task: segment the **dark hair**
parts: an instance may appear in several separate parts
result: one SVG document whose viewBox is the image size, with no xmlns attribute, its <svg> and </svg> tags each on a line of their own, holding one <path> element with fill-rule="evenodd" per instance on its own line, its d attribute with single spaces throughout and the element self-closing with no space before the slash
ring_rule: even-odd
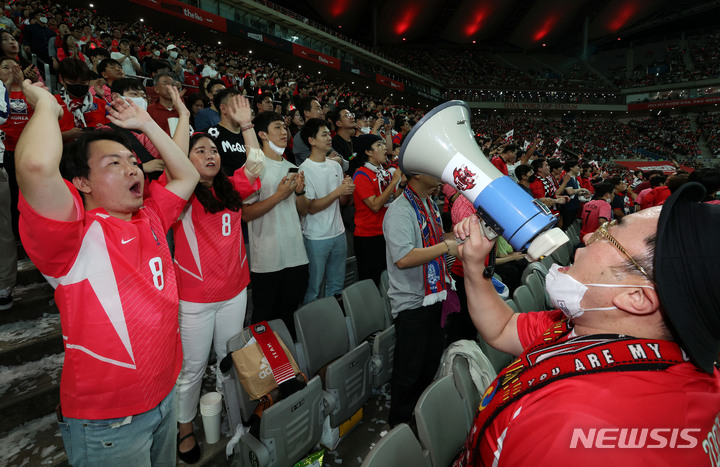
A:
<svg viewBox="0 0 720 467">
<path fill-rule="evenodd" d="M 111 58 L 106 58 L 101 61 L 97 66 L 97 70 L 98 74 L 102 76 L 102 73 L 104 73 L 108 66 L 112 65 L 116 65 L 121 67 L 120 63 L 116 60 Z"/>
<path fill-rule="evenodd" d="M 612 184 L 614 188 L 621 184 L 624 183 L 620 176 L 614 176 L 607 179 L 606 182 Z"/>
<path fill-rule="evenodd" d="M 268 98 L 273 99 L 273 94 L 269 92 L 263 92 L 263 93 L 259 95 L 255 101 L 255 103 L 256 107 L 260 105 L 264 100 Z"/>
<path fill-rule="evenodd" d="M 220 85 L 224 87 L 225 87 L 225 83 L 222 80 L 218 79 L 212 79 L 206 84 L 206 88 L 209 92 L 213 86 Z"/>
<path fill-rule="evenodd" d="M 258 141 L 259 139 L 259 131 L 267 132 L 269 127 L 271 123 L 278 121 L 284 121 L 284 119 L 281 115 L 273 111 L 268 112 L 264 112 L 257 115 L 252 121 L 256 134 L 258 134 Z"/>
<path fill-rule="evenodd" d="M 290 123 L 288 129 L 292 135 L 293 136 L 301 129 L 291 120 L 293 120 L 296 113 L 300 114 L 300 117 L 304 119 L 303 115 L 301 114 L 299 109 L 297 108 L 293 108 L 292 110 L 288 111 L 288 115 L 290 118 Z"/>
<path fill-rule="evenodd" d="M 521 165 L 515 168 L 515 177 L 520 181 L 523 177 L 529 173 L 533 172 L 533 168 L 529 165 Z"/>
<path fill-rule="evenodd" d="M 395 119 L 394 126 L 395 131 L 400 132 L 402 127 L 407 120 L 408 122 L 408 117 L 404 115 L 397 115 Z"/>
<path fill-rule="evenodd" d="M 688 176 L 688 181 L 693 181 L 701 183 L 705 187 L 706 191 L 705 201 L 714 199 L 715 193 L 720 190 L 720 169 L 706 167 L 695 170 Z"/>
<path fill-rule="evenodd" d="M 64 53 L 69 54 L 68 44 L 68 40 L 71 38 L 73 38 L 75 37 L 71 34 L 65 34 L 62 39 L 62 43 L 61 48 L 66 52 Z"/>
<path fill-rule="evenodd" d="M 661 186 L 666 180 L 667 178 L 668 177 L 662 174 L 651 175 L 649 182 L 651 187 L 653 188 Z"/>
<path fill-rule="evenodd" d="M 341 116 L 340 115 L 342 110 L 346 110 L 351 113 L 352 113 L 352 109 L 348 106 L 344 104 L 340 104 L 334 108 L 330 113 L 329 111 L 329 117 L 334 125 L 337 129 L 337 125 L 336 122 L 340 120 Z"/>
<path fill-rule="evenodd" d="M 569 172 L 571 168 L 577 166 L 578 164 L 578 160 L 576 159 L 568 159 L 563 165 L 563 170 L 567 172 Z"/>
<path fill-rule="evenodd" d="M 76 81 L 81 80 L 85 80 L 89 81 L 91 78 L 90 70 L 84 61 L 74 58 L 67 58 L 59 63 L 58 74 L 65 80 Z"/>
<path fill-rule="evenodd" d="M 597 185 L 595 189 L 594 199 L 599 199 L 608 194 L 614 192 L 615 186 L 610 183 L 604 182 Z"/>
<path fill-rule="evenodd" d="M 122 96 L 127 90 L 145 91 L 145 87 L 143 85 L 141 80 L 134 78 L 123 78 L 116 80 L 112 83 L 111 90 L 112 93 L 116 93 Z"/>
<path fill-rule="evenodd" d="M 688 182 L 689 175 L 686 173 L 681 174 L 677 174 L 667 180 L 667 186 L 670 192 L 670 193 L 674 193 L 680 186 Z"/>
<path fill-rule="evenodd" d="M 100 56 L 104 57 L 108 59 L 110 58 L 110 54 L 108 50 L 104 48 L 100 47 L 95 47 L 97 48 L 90 48 L 86 54 L 89 57 L 96 57 Z"/>
<path fill-rule="evenodd" d="M 502 149 L 502 153 L 515 152 L 519 151 L 518 150 L 518 146 L 514 144 L 508 144 Z"/>
<path fill-rule="evenodd" d="M 312 118 L 307 120 L 301 130 L 300 133 L 302 141 L 310 148 L 309 137 L 315 138 L 322 127 L 328 127 L 328 123 L 324 120 L 319 118 Z"/>
<path fill-rule="evenodd" d="M 310 111 L 312 107 L 312 102 L 317 100 L 319 104 L 319 99 L 315 96 L 307 96 L 303 98 L 299 101 L 298 107 L 299 109 L 302 113 L 303 118 L 305 117 L 305 113 Z"/>
<path fill-rule="evenodd" d="M 558 169 L 563 167 L 563 163 L 558 159 L 557 158 L 553 158 L 548 161 L 548 165 L 549 165 L 551 171 Z"/>
<path fill-rule="evenodd" d="M 218 112 L 220 113 L 220 106 L 227 101 L 228 98 L 240 94 L 238 90 L 234 88 L 225 88 L 213 96 L 213 103 Z"/>
<path fill-rule="evenodd" d="M 242 206 L 242 199 L 239 193 L 235 189 L 222 168 L 221 168 L 213 179 L 212 189 L 198 182 L 194 190 L 194 193 L 197 199 L 203 206 L 206 212 L 213 214 L 227 209 L 236 212 L 240 210 Z M 190 152 L 201 138 L 207 138 L 214 143 L 214 139 L 207 133 L 196 132 L 192 135 L 189 142 Z"/>
<path fill-rule="evenodd" d="M 546 160 L 545 158 L 540 157 L 531 162 L 531 166 L 536 174 L 538 173 L 538 172 L 542 167 Z"/>
<path fill-rule="evenodd" d="M 105 140 L 113 141 L 121 144 L 129 150 L 132 151 L 131 143 L 125 134 L 118 131 L 106 129 L 99 129 L 97 130 L 84 132 L 74 141 L 64 147 L 60 168 L 62 177 L 70 181 L 77 177 L 88 177 L 90 169 L 88 163 L 90 155 L 90 144 L 96 141 Z"/>
</svg>

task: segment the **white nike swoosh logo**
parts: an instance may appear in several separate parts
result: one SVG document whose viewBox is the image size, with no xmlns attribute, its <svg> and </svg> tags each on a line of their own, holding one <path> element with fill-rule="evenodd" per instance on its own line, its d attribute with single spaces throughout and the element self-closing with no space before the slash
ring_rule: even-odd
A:
<svg viewBox="0 0 720 467">
<path fill-rule="evenodd" d="M 126 244 L 134 240 L 135 238 L 134 236 L 133 238 L 126 240 L 122 239 L 121 242 L 122 244 Z"/>
</svg>

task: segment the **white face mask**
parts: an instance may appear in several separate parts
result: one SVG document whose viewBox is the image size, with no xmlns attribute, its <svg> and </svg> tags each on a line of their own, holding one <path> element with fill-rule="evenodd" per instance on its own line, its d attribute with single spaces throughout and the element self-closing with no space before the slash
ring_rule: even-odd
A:
<svg viewBox="0 0 720 467">
<path fill-rule="evenodd" d="M 363 134 L 370 134 L 371 130 L 372 129 L 368 126 L 364 127 L 361 127 L 360 130 Z"/>
<path fill-rule="evenodd" d="M 283 147 L 281 147 L 273 143 L 272 141 L 268 140 L 268 143 L 270 147 L 277 155 L 281 155 L 285 152 L 285 148 Z"/>
<path fill-rule="evenodd" d="M 157 50 L 152 53 L 156 56 L 160 56 L 160 51 L 157 51 Z"/>
<path fill-rule="evenodd" d="M 147 100 L 141 97 L 123 97 L 124 100 L 129 103 L 130 102 L 134 102 L 136 105 L 144 110 L 147 110 L 148 105 Z"/>
<path fill-rule="evenodd" d="M 178 64 L 182 67 L 184 66 L 186 62 L 185 60 L 181 58 L 181 59 L 178 60 Z"/>
<path fill-rule="evenodd" d="M 169 56 L 173 59 L 176 59 L 178 55 L 178 52 L 174 50 L 172 50 L 169 52 Z"/>
<path fill-rule="evenodd" d="M 617 307 L 590 308 L 586 309 L 582 308 L 580 304 L 589 286 L 595 287 L 618 288 L 635 288 L 640 287 L 654 289 L 654 286 L 615 284 L 585 284 L 581 283 L 569 275 L 559 271 L 560 266 L 554 263 L 546 276 L 546 290 L 553 305 L 561 310 L 567 318 L 574 319 L 582 316 L 585 311 L 602 311 L 615 309 Z"/>
</svg>

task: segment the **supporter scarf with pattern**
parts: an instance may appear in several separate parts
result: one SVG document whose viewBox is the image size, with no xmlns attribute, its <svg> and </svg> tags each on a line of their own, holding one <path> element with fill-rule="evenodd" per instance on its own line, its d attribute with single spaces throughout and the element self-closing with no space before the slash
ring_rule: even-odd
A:
<svg viewBox="0 0 720 467">
<path fill-rule="evenodd" d="M 369 162 L 365 162 L 364 167 L 372 171 L 377 175 L 377 179 L 380 192 L 382 194 L 389 184 L 392 178 L 390 174 L 386 169 L 381 166 L 376 166 Z"/>
<path fill-rule="evenodd" d="M 404 195 L 415 211 L 423 242 L 423 248 L 431 247 L 443 241 L 443 233 L 441 215 L 439 209 L 431 198 L 427 196 L 427 203 L 433 213 L 426 212 L 424 204 L 411 187 L 407 186 L 404 191 Z M 446 282 L 448 277 L 446 269 L 445 254 L 423 264 L 424 288 L 424 295 L 423 306 L 428 306 L 443 300 L 447 297 Z"/>
<path fill-rule="evenodd" d="M 80 128 L 88 127 L 84 118 L 84 113 L 85 113 L 91 110 L 94 103 L 93 95 L 89 92 L 86 94 L 82 100 L 72 98 L 64 87 L 61 87 L 60 92 L 60 96 L 73 116 L 75 127 Z"/>
<path fill-rule="evenodd" d="M 606 372 L 635 371 L 658 371 L 689 360 L 681 348 L 673 341 L 641 339 L 628 336 L 610 334 L 578 336 L 566 339 L 574 327 L 567 319 L 556 323 L 535 340 L 517 359 L 500 372 L 484 393 L 463 451 L 456 461 L 453 467 L 482 466 L 491 453 L 481 452 L 484 432 L 503 410 L 526 395 L 551 383 L 568 377 Z"/>
<path fill-rule="evenodd" d="M 546 196 L 551 198 L 555 197 L 556 192 L 559 187 L 555 178 L 551 175 L 545 177 L 539 177 L 544 187 L 546 194 Z"/>
</svg>

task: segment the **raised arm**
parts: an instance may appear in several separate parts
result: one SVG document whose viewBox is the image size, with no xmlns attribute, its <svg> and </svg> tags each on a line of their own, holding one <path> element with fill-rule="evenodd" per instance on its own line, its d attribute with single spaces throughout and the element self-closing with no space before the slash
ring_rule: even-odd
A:
<svg viewBox="0 0 720 467">
<path fill-rule="evenodd" d="M 473 323 L 485 342 L 499 350 L 514 355 L 518 355 L 523 351 L 517 331 L 517 317 L 497 293 L 490 279 L 486 279 L 483 275 L 485 258 L 493 247 L 494 243 L 486 238 L 481 229 L 477 216 L 473 215 L 458 223 L 454 228 L 455 236 L 465 242 L 459 246 L 458 251 L 464 270 L 468 309 Z"/>
<path fill-rule="evenodd" d="M 35 110 L 21 135 L 16 148 L 15 159 L 18 185 L 21 193 L 32 208 L 45 218 L 61 221 L 69 221 L 76 220 L 73 196 L 61 176 L 59 167 L 63 149 L 63 144 L 58 120 L 64 112 L 54 97 L 45 89 L 31 84 L 30 80 L 24 80 L 23 90 L 28 102 Z"/>
<path fill-rule="evenodd" d="M 172 139 L 184 154 L 189 154 L 190 123 L 190 112 L 185 105 L 180 93 L 174 85 L 166 85 L 170 89 L 174 109 L 179 113 L 179 120 L 175 132 Z"/>
<path fill-rule="evenodd" d="M 165 187 L 180 197 L 186 200 L 190 198 L 199 180 L 199 174 L 187 156 L 170 137 L 159 126 L 149 115 L 146 111 L 142 109 L 133 102 L 127 102 L 120 97 L 113 101 L 112 107 L 108 106 L 108 117 L 110 121 L 122 128 L 140 130 L 146 135 L 159 151 L 171 180 Z"/>
</svg>

